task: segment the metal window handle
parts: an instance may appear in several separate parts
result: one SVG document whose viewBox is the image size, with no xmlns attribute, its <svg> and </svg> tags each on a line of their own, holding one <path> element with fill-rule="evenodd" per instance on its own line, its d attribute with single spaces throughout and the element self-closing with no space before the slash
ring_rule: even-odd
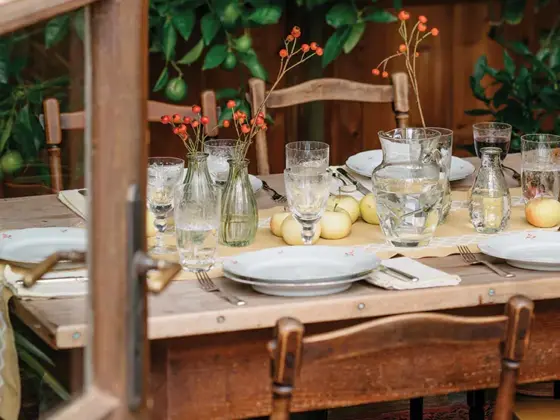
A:
<svg viewBox="0 0 560 420">
<path fill-rule="evenodd" d="M 52 270 L 59 262 L 66 261 L 76 263 L 86 263 L 86 253 L 81 251 L 66 251 L 64 252 L 57 252 L 52 254 L 44 260 L 28 270 L 23 277 L 23 283 L 25 287 L 31 287 L 48 272 Z"/>
<path fill-rule="evenodd" d="M 138 275 L 147 275 L 150 270 L 158 270 L 157 274 L 148 277 L 146 281 L 148 290 L 153 293 L 157 294 L 163 291 L 174 277 L 182 270 L 182 266 L 178 263 L 162 260 L 152 258 L 143 251 L 137 251 L 135 259 L 135 268 Z"/>
</svg>

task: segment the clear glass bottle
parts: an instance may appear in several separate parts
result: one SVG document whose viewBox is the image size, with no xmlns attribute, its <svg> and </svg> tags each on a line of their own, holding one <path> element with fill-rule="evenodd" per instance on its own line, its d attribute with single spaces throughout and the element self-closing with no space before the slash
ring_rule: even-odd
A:
<svg viewBox="0 0 560 420">
<path fill-rule="evenodd" d="M 228 179 L 222 195 L 220 237 L 220 244 L 235 247 L 241 247 L 249 245 L 255 240 L 258 224 L 258 216 L 256 200 L 248 175 L 248 159 L 240 160 L 228 160 L 230 166 Z"/>
<path fill-rule="evenodd" d="M 481 166 L 478 171 L 473 185 L 469 193 L 469 211 L 472 224 L 477 232 L 490 234 L 499 232 L 505 229 L 510 218 L 511 210 L 511 196 L 502 170 L 500 158 L 501 149 L 496 147 L 481 148 Z"/>
</svg>

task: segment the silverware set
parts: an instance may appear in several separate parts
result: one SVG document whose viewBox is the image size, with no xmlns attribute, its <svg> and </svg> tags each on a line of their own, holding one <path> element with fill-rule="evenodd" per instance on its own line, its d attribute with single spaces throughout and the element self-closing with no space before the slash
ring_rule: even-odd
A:
<svg viewBox="0 0 560 420">
<path fill-rule="evenodd" d="M 509 278 L 515 277 L 515 274 L 507 272 L 501 269 L 495 265 L 485 260 L 479 259 L 480 258 L 470 251 L 470 249 L 466 246 L 458 246 L 459 253 L 463 259 L 467 264 L 472 265 L 482 264 L 489 268 L 497 274 L 502 277 Z"/>
<path fill-rule="evenodd" d="M 231 294 L 229 294 L 221 290 L 213 281 L 209 276 L 207 272 L 196 272 L 196 275 L 200 288 L 206 292 L 212 293 L 216 293 L 219 297 L 236 306 L 241 306 L 246 304 L 245 301 Z"/>
</svg>

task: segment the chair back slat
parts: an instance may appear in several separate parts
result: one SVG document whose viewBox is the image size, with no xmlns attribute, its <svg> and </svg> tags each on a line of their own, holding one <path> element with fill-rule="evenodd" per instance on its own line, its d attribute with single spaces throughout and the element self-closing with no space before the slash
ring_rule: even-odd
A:
<svg viewBox="0 0 560 420">
<path fill-rule="evenodd" d="M 271 420 L 289 420 L 289 413 L 296 376 L 301 366 L 320 362 L 325 363 L 360 357 L 369 354 L 402 347 L 412 347 L 423 344 L 467 344 L 477 342 L 501 342 L 501 373 L 493 420 L 511 420 L 512 416 L 516 384 L 520 365 L 528 345 L 534 308 L 533 301 L 523 296 L 514 296 L 506 303 L 505 315 L 488 317 L 467 317 L 439 314 L 423 313 L 392 316 L 365 322 L 354 326 L 303 338 L 304 327 L 298 320 L 291 318 L 282 318 L 277 323 L 274 339 L 268 345 L 271 361 L 271 373 L 273 398 Z M 441 377 L 445 378 L 446 372 L 441 372 Z"/>
</svg>

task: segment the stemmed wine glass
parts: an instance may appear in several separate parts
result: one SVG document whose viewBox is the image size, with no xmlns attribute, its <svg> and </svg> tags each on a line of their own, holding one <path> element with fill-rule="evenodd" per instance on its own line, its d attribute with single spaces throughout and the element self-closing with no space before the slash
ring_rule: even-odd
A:
<svg viewBox="0 0 560 420">
<path fill-rule="evenodd" d="M 174 247 L 165 245 L 163 235 L 167 228 L 168 222 L 168 217 L 173 208 L 174 187 L 183 179 L 185 162 L 182 159 L 169 157 L 148 158 L 147 199 L 148 209 L 154 214 L 154 225 L 156 229 L 155 245 L 149 250 L 153 254 L 167 254 L 175 251 Z"/>
<path fill-rule="evenodd" d="M 210 174 L 213 180 L 219 188 L 223 189 L 227 181 L 229 172 L 229 165 L 228 161 L 233 158 L 236 147 L 238 147 L 239 141 L 231 139 L 214 139 L 205 141 L 204 146 L 204 150 L 208 155 L 208 166 Z"/>
<path fill-rule="evenodd" d="M 322 170 L 314 168 L 304 167 L 293 167 L 285 170 L 284 173 L 286 193 L 289 206 L 293 216 L 302 226 L 302 239 L 304 244 L 308 245 L 312 244 L 316 225 L 319 221 L 326 207 L 329 195 L 330 177 L 326 169 Z"/>
<path fill-rule="evenodd" d="M 298 141 L 289 143 L 285 146 L 286 158 L 286 168 L 288 169 L 294 167 L 308 167 L 320 170 L 326 170 L 329 165 L 329 152 L 330 148 L 328 144 L 324 142 L 314 141 Z"/>
<path fill-rule="evenodd" d="M 513 169 L 504 165 L 503 163 L 509 151 L 511 142 L 512 131 L 512 127 L 510 124 L 498 122 L 484 122 L 473 124 L 473 134 L 476 157 L 481 158 L 481 150 L 486 147 L 496 147 L 501 149 L 500 158 L 502 165 L 502 168 L 507 169 L 513 172 L 515 179 L 517 172 Z"/>
</svg>

